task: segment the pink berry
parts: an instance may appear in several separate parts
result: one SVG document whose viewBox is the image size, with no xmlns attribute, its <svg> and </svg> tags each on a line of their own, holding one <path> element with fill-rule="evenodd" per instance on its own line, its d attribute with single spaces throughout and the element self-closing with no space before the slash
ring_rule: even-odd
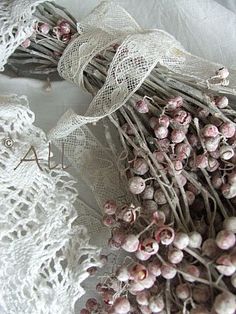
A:
<svg viewBox="0 0 236 314">
<path fill-rule="evenodd" d="M 207 168 L 208 164 L 208 159 L 206 155 L 204 154 L 200 154 L 202 155 L 197 155 L 196 158 L 195 163 L 196 161 L 196 167 L 202 169 Z"/>
<path fill-rule="evenodd" d="M 215 240 L 210 238 L 206 240 L 203 243 L 202 247 L 202 251 L 203 255 L 204 255 L 212 259 L 214 259 L 220 251 L 216 244 Z"/>
<path fill-rule="evenodd" d="M 175 237 L 175 233 L 173 229 L 174 228 L 172 228 L 168 226 L 163 226 L 158 229 L 155 234 L 155 239 L 157 240 L 158 244 L 159 242 L 164 245 L 169 245 L 173 242 Z"/>
<path fill-rule="evenodd" d="M 194 231 L 188 234 L 189 238 L 189 247 L 192 248 L 197 249 L 195 248 L 200 248 L 202 243 L 202 237 L 200 233 L 196 231 Z"/>
<path fill-rule="evenodd" d="M 168 279 L 173 279 L 176 275 L 177 271 L 176 270 L 173 266 L 169 264 L 165 264 L 164 266 L 164 263 L 161 267 L 161 274 L 163 278 Z"/>
<path fill-rule="evenodd" d="M 182 171 L 183 169 L 183 165 L 181 161 L 180 160 L 176 160 L 172 162 L 172 165 L 174 169 L 173 169 L 170 167 L 168 172 L 170 173 L 168 174 L 175 175 L 173 174 L 177 175 L 175 174 L 179 175 Z"/>
<path fill-rule="evenodd" d="M 155 283 L 156 277 L 151 274 L 147 274 L 149 275 L 143 280 L 142 281 L 141 283 L 144 288 L 147 289 L 151 289 L 149 288 L 153 287 L 154 283 Z"/>
<path fill-rule="evenodd" d="M 108 227 L 110 227 L 114 226 L 114 225 L 116 222 L 115 217 L 111 215 L 104 215 L 103 218 L 103 224 Z"/>
<path fill-rule="evenodd" d="M 148 212 L 152 213 L 156 211 L 158 207 L 156 202 L 152 200 L 145 200 L 142 205 L 144 210 L 144 211 L 148 213 Z"/>
<path fill-rule="evenodd" d="M 154 199 L 156 203 L 160 205 L 168 203 L 167 202 L 166 197 L 163 191 L 161 190 L 163 189 L 157 189 L 154 194 Z"/>
<path fill-rule="evenodd" d="M 154 212 L 152 216 L 153 221 L 154 221 L 157 226 L 163 226 L 165 222 L 166 218 L 164 212 L 163 212 L 159 210 L 155 212 Z"/>
<path fill-rule="evenodd" d="M 123 243 L 123 242 L 125 238 L 125 231 L 126 230 L 120 229 L 116 228 L 118 229 L 113 229 L 112 232 L 112 237 L 114 241 L 120 244 Z"/>
<path fill-rule="evenodd" d="M 162 212 L 163 212 L 167 220 L 168 219 L 169 219 L 171 215 L 171 209 L 169 204 L 165 204 L 163 205 L 158 209 Z"/>
<path fill-rule="evenodd" d="M 217 159 L 210 157 L 208 159 L 208 164 L 207 171 L 209 172 L 213 172 L 217 170 L 219 168 L 220 164 Z"/>
<path fill-rule="evenodd" d="M 118 218 L 123 221 L 127 223 L 132 224 L 136 221 L 137 217 L 137 212 L 135 206 L 133 206 L 132 203 L 130 207 L 127 206 L 125 207 L 124 208 L 119 214 Z"/>
<path fill-rule="evenodd" d="M 177 264 L 181 262 L 184 256 L 183 252 L 180 250 L 176 248 L 173 248 L 169 250 L 168 255 L 168 260 L 173 264 Z"/>
<path fill-rule="evenodd" d="M 104 292 L 102 294 L 102 298 L 104 303 L 109 306 L 113 305 L 114 301 L 114 291 L 107 288 L 104 288 Z"/>
<path fill-rule="evenodd" d="M 165 157 L 163 153 L 164 152 L 158 151 L 154 151 L 153 154 L 152 154 L 156 161 L 160 162 L 161 163 L 165 161 Z"/>
<path fill-rule="evenodd" d="M 184 131 L 175 129 L 171 132 L 171 141 L 174 143 L 181 143 L 185 138 L 186 137 Z"/>
<path fill-rule="evenodd" d="M 190 124 L 190 123 L 192 119 L 191 114 L 187 112 L 184 110 L 179 110 L 174 114 L 173 121 L 174 122 L 175 122 L 179 124 L 180 125 L 186 125 Z"/>
<path fill-rule="evenodd" d="M 139 282 L 141 282 L 148 277 L 148 271 L 146 267 L 144 265 L 140 264 L 135 264 L 135 265 L 131 267 L 130 271 L 130 275 L 133 280 Z"/>
<path fill-rule="evenodd" d="M 71 32 L 71 28 L 69 23 L 67 21 L 63 20 L 62 21 L 58 21 L 58 26 L 62 35 L 67 34 L 69 34 Z"/>
<path fill-rule="evenodd" d="M 122 282 L 127 282 L 130 278 L 130 274 L 127 268 L 128 267 L 123 266 L 122 267 L 118 269 L 116 276 L 117 279 Z"/>
<path fill-rule="evenodd" d="M 140 249 L 151 255 L 153 255 L 157 253 L 159 249 L 159 245 L 158 245 L 157 241 L 152 238 L 146 238 L 145 240 L 140 243 Z"/>
<path fill-rule="evenodd" d="M 22 47 L 24 48 L 28 48 L 31 44 L 31 42 L 29 38 L 25 39 L 21 44 Z"/>
<path fill-rule="evenodd" d="M 187 182 L 187 184 L 186 189 L 191 192 L 195 195 L 198 195 L 200 192 L 199 188 L 190 182 Z"/>
<path fill-rule="evenodd" d="M 190 288 L 188 284 L 186 283 L 182 283 L 184 284 L 179 284 L 176 288 L 175 293 L 176 291 L 176 295 L 179 299 L 184 300 L 188 299 L 190 296 Z"/>
<path fill-rule="evenodd" d="M 198 284 L 194 286 L 193 289 L 192 293 L 194 301 L 201 304 L 204 303 L 205 303 L 209 300 L 210 296 L 210 290 L 208 286 L 204 284 Z"/>
<path fill-rule="evenodd" d="M 224 229 L 230 231 L 234 233 L 236 233 L 236 217 L 234 216 L 230 217 L 229 217 L 224 220 L 223 225 Z"/>
<path fill-rule="evenodd" d="M 164 309 L 165 305 L 164 301 L 162 296 L 152 296 L 149 301 L 149 307 L 153 314 L 154 313 L 158 313 Z"/>
<path fill-rule="evenodd" d="M 116 313 L 119 314 L 124 314 L 129 313 L 131 306 L 129 300 L 125 297 L 118 297 L 115 301 L 113 306 L 115 310 Z"/>
<path fill-rule="evenodd" d="M 185 274 L 183 274 L 183 278 L 187 281 L 192 282 L 196 281 L 195 280 L 194 276 L 195 277 L 199 277 L 200 276 L 200 272 L 198 267 L 194 265 L 188 264 L 190 265 L 186 265 L 184 269 Z"/>
<path fill-rule="evenodd" d="M 211 177 L 211 181 L 214 188 L 219 189 L 220 189 L 223 183 L 223 180 L 221 176 L 220 177 L 220 173 L 216 173 Z"/>
<path fill-rule="evenodd" d="M 71 39 L 71 35 L 69 34 L 63 34 L 61 38 L 61 41 L 65 42 L 63 43 L 68 43 Z"/>
<path fill-rule="evenodd" d="M 175 150 L 178 160 L 183 160 L 189 157 L 191 153 L 191 146 L 188 144 L 184 143 L 180 143 L 176 145 Z"/>
<path fill-rule="evenodd" d="M 50 29 L 50 28 L 49 24 L 45 23 L 41 23 L 39 26 L 39 29 L 40 33 L 45 34 L 45 35 L 49 33 Z"/>
<path fill-rule="evenodd" d="M 147 101 L 144 99 L 137 101 L 134 106 L 136 110 L 140 113 L 145 113 L 149 112 L 149 109 Z"/>
<path fill-rule="evenodd" d="M 150 306 L 142 305 L 139 307 L 139 311 L 140 310 L 142 314 L 152 314 L 152 312 L 149 307 Z"/>
<path fill-rule="evenodd" d="M 158 120 L 158 124 L 161 126 L 163 126 L 167 128 L 169 127 L 170 122 L 170 118 L 166 115 L 161 115 Z"/>
<path fill-rule="evenodd" d="M 142 291 L 138 293 L 136 297 L 136 300 L 139 305 L 142 305 L 147 306 L 149 303 L 149 299 L 150 295 L 148 291 Z"/>
<path fill-rule="evenodd" d="M 147 173 L 149 169 L 148 163 L 142 158 L 139 158 L 135 159 L 135 160 L 133 164 L 133 170 L 135 174 L 139 175 L 143 175 Z"/>
<path fill-rule="evenodd" d="M 167 109 L 173 111 L 171 110 L 176 110 L 176 109 L 181 107 L 183 104 L 183 98 L 181 96 L 177 96 L 177 97 L 172 98 L 167 101 Z"/>
<path fill-rule="evenodd" d="M 113 200 L 108 200 L 104 205 L 103 207 L 104 211 L 107 215 L 111 215 L 115 214 L 115 213 L 117 209 L 117 205 L 115 201 Z"/>
<path fill-rule="evenodd" d="M 216 268 L 220 274 L 224 275 L 225 276 L 230 276 L 234 274 L 236 270 L 235 266 L 232 264 L 230 255 L 221 255 L 216 261 L 217 265 Z"/>
<path fill-rule="evenodd" d="M 141 282 L 139 282 L 131 281 L 129 285 L 128 291 L 133 295 L 136 295 L 141 292 L 145 290 L 145 288 L 143 286 Z"/>
<path fill-rule="evenodd" d="M 221 187 L 221 191 L 223 195 L 226 199 L 233 199 L 236 195 L 236 190 L 234 185 L 227 184 L 223 184 Z"/>
<path fill-rule="evenodd" d="M 223 109 L 227 107 L 229 102 L 227 97 L 225 96 L 218 96 L 220 97 L 216 97 L 215 102 L 216 106 L 221 109 Z"/>
<path fill-rule="evenodd" d="M 168 135 L 168 129 L 166 127 L 162 126 L 155 126 L 154 131 L 156 138 L 161 139 L 163 139 L 167 137 Z"/>
<path fill-rule="evenodd" d="M 235 244 L 236 239 L 234 233 L 231 231 L 225 230 L 223 230 L 219 232 L 216 237 L 216 243 L 219 248 L 223 250 L 227 250 L 234 246 Z"/>
<path fill-rule="evenodd" d="M 98 308 L 98 303 L 96 299 L 92 298 L 91 298 L 87 300 L 86 305 L 87 310 L 92 311 L 97 310 Z"/>
<path fill-rule="evenodd" d="M 173 244 L 174 244 L 174 246 L 181 250 L 182 250 L 188 246 L 189 244 L 189 236 L 185 233 L 181 232 L 177 232 L 179 233 L 176 233 Z"/>
<path fill-rule="evenodd" d="M 138 176 L 136 176 L 131 178 L 130 177 L 129 184 L 129 189 L 132 194 L 141 194 L 144 190 L 146 186 L 145 181 L 144 179 Z"/>
<path fill-rule="evenodd" d="M 216 126 L 212 124 L 209 124 L 205 126 L 202 131 L 203 136 L 208 137 L 216 137 L 219 133 L 219 131 L 217 127 Z"/>
<path fill-rule="evenodd" d="M 214 151 L 209 153 L 210 156 L 215 159 L 219 159 L 220 157 L 220 152 L 218 149 Z"/>
<path fill-rule="evenodd" d="M 150 259 L 151 255 L 148 253 L 140 249 L 138 249 L 135 253 L 136 258 L 141 261 L 146 261 L 146 260 Z"/>
<path fill-rule="evenodd" d="M 155 128 L 155 126 L 159 124 L 159 119 L 156 117 L 151 117 L 149 120 L 150 127 L 153 129 Z"/>
<path fill-rule="evenodd" d="M 205 147 L 208 152 L 215 152 L 218 148 L 220 141 L 220 136 L 215 136 L 217 137 L 212 137 L 204 139 L 204 143 Z"/>
<path fill-rule="evenodd" d="M 232 138 L 234 136 L 235 132 L 236 129 L 234 124 L 227 122 L 223 123 L 220 127 L 220 131 L 223 136 L 227 138 Z"/>
<path fill-rule="evenodd" d="M 233 314 L 235 313 L 236 305 L 236 300 L 235 295 L 231 294 L 231 293 L 224 292 L 220 294 L 219 294 L 215 299 L 213 308 L 217 314 Z"/>
<path fill-rule="evenodd" d="M 228 183 L 232 185 L 236 184 L 236 171 L 231 172 L 228 176 Z"/>
<path fill-rule="evenodd" d="M 129 252 L 133 252 L 137 251 L 137 250 L 139 246 L 139 240 L 137 236 L 132 234 L 126 236 L 122 245 L 122 247 L 125 251 Z"/>
<path fill-rule="evenodd" d="M 147 266 L 149 273 L 150 273 L 154 276 L 157 277 L 161 275 L 161 264 L 157 261 L 153 261 L 147 264 L 149 265 Z"/>
<path fill-rule="evenodd" d="M 154 195 L 154 189 L 153 187 L 149 185 L 148 187 L 147 185 L 144 191 L 141 196 L 143 200 L 152 200 Z"/>
</svg>

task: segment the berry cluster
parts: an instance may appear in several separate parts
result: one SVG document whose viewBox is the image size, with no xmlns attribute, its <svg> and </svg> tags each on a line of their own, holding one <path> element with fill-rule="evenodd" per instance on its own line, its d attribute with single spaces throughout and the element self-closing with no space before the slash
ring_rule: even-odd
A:
<svg viewBox="0 0 236 314">
<path fill-rule="evenodd" d="M 166 99 L 155 97 L 151 100 L 144 97 L 123 108 L 116 114 L 121 126 L 119 131 L 125 151 L 129 153 L 125 168 L 129 191 L 136 200 L 133 204 L 118 205 L 114 200 L 107 201 L 104 207 L 103 223 L 112 230 L 108 246 L 113 250 L 124 250 L 130 258 L 121 266 L 117 266 L 117 270 L 97 286 L 102 301 L 93 312 L 88 306 L 80 313 L 140 313 L 149 314 L 153 313 L 234 314 L 236 309 L 236 300 L 234 295 L 236 287 L 236 266 L 235 262 L 236 226 L 235 208 L 236 200 L 236 177 L 235 162 L 236 140 L 236 125 L 233 117 L 221 114 L 228 108 L 228 99 L 224 96 L 207 96 L 208 106 L 199 107 L 192 103 L 184 100 L 181 95 Z"/>
</svg>

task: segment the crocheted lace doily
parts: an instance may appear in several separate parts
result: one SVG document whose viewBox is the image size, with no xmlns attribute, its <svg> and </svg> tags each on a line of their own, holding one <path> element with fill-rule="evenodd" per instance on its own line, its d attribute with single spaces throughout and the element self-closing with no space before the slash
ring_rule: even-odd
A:
<svg viewBox="0 0 236 314">
<path fill-rule="evenodd" d="M 77 192 L 74 186 L 75 181 L 64 169 L 49 170 L 48 165 L 48 141 L 43 131 L 33 125 L 34 119 L 34 114 L 28 107 L 26 97 L 2 96 L 0 100 L 0 188 L 0 246 L 1 256 L 0 279 L 1 283 L 0 292 L 0 303 L 7 314 L 37 314 L 74 313 L 74 306 L 76 301 L 84 292 L 81 284 L 88 276 L 87 268 L 100 265 L 98 258 L 100 250 L 88 242 L 90 238 L 86 228 L 80 224 L 78 212 L 89 215 L 88 209 L 80 200 L 75 203 L 77 196 Z M 34 148 L 42 170 L 38 166 L 35 161 L 21 161 L 31 148 L 31 152 L 27 156 L 28 160 L 35 158 L 32 148 Z"/>
</svg>

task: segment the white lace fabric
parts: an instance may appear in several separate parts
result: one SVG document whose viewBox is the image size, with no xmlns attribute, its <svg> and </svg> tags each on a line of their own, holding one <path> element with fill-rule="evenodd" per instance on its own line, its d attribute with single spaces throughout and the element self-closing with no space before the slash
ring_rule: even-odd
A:
<svg viewBox="0 0 236 314">
<path fill-rule="evenodd" d="M 35 19 L 33 16 L 33 12 L 34 12 L 38 4 L 46 1 L 44 0 L 1 0 L 0 3 L 0 71 L 3 71 L 5 63 L 6 63 L 8 58 L 15 50 L 26 38 L 30 37 L 33 31 L 33 27 Z"/>
<path fill-rule="evenodd" d="M 75 302 L 85 293 L 80 284 L 89 276 L 87 269 L 93 266 L 101 266 L 98 257 L 101 250 L 89 243 L 90 237 L 85 226 L 79 224 L 79 217 L 74 205 L 78 194 L 74 186 L 74 179 L 65 171 L 60 169 L 48 170 L 48 141 L 44 132 L 33 125 L 34 115 L 27 107 L 26 97 L 11 97 L 0 97 L 0 179 L 1 183 L 0 190 L 0 246 L 1 256 L 0 279 L 1 283 L 0 292 L 0 303 L 8 314 L 37 314 L 74 313 Z M 35 149 L 43 170 L 40 170 L 36 162 L 22 162 L 19 167 L 15 169 L 32 145 Z M 13 146 L 9 147 L 2 144 L 7 137 L 13 139 Z M 86 207 L 81 201 L 77 203 L 78 211 L 87 211 Z M 32 154 L 26 157 L 33 158 Z"/>
</svg>

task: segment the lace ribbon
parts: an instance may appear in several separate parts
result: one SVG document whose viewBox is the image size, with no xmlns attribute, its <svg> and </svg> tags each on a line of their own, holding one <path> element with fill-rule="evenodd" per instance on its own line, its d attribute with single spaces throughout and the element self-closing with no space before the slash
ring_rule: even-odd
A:
<svg viewBox="0 0 236 314">
<path fill-rule="evenodd" d="M 57 127 L 50 134 L 56 138 L 64 136 L 77 127 L 89 123 L 93 123 L 115 111 L 127 102 L 128 99 L 137 91 L 154 68 L 159 63 L 174 72 L 182 74 L 200 81 L 205 81 L 215 74 L 215 71 L 222 67 L 222 65 L 210 62 L 188 53 L 174 37 L 164 31 L 156 29 L 152 30 L 147 30 L 141 29 L 133 19 L 125 10 L 115 3 L 104 1 L 79 25 L 79 30 L 84 32 L 69 44 L 62 56 L 58 65 L 58 72 L 65 79 L 83 87 L 83 72 L 95 55 L 100 53 L 114 43 L 122 42 L 115 55 L 111 63 L 104 86 L 100 90 L 94 98 L 84 116 L 73 115 L 73 123 L 70 129 L 64 116 Z M 232 70 L 230 78 L 230 88 L 236 88 L 236 71 Z"/>
</svg>

